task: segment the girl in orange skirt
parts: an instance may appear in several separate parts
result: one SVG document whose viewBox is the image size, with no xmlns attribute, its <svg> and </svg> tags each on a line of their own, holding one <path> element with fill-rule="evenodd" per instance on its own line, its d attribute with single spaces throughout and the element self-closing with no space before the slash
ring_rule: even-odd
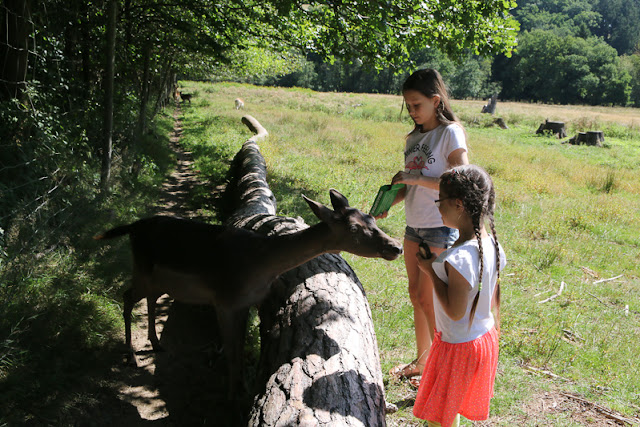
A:
<svg viewBox="0 0 640 427">
<path fill-rule="evenodd" d="M 436 322 L 436 331 L 420 384 L 413 411 L 415 416 L 429 421 L 430 426 L 459 426 L 459 414 L 471 420 L 484 420 L 488 418 L 490 400 L 493 396 L 498 357 L 499 306 L 500 302 L 499 275 L 506 262 L 504 252 L 498 241 L 494 223 L 495 192 L 491 178 L 482 168 L 474 165 L 465 165 L 456 167 L 442 174 L 439 186 L 439 198 L 435 203 L 441 214 L 445 225 L 459 230 L 460 236 L 453 246 L 437 256 L 417 254 L 419 268 L 431 276 L 434 284 L 434 307 Z M 486 231 L 485 223 L 488 219 L 491 235 Z M 497 312 L 495 318 L 492 309 Z"/>
</svg>

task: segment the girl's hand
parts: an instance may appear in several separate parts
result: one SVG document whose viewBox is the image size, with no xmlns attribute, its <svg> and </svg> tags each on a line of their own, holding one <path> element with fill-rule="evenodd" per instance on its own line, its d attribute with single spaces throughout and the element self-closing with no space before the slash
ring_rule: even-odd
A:
<svg viewBox="0 0 640 427">
<path fill-rule="evenodd" d="M 388 215 L 388 211 L 385 211 L 380 214 L 376 216 L 374 216 L 374 219 L 378 220 L 379 219 L 383 219 L 387 217 Z"/>
<path fill-rule="evenodd" d="M 417 262 L 419 269 L 426 273 L 431 274 L 431 271 L 433 271 L 432 265 L 433 263 L 436 259 L 436 255 L 432 253 L 428 254 L 428 258 L 423 257 L 423 255 L 419 252 L 417 253 L 416 254 Z"/>
<path fill-rule="evenodd" d="M 400 184 L 412 184 L 412 181 L 415 180 L 415 176 L 403 171 L 399 171 L 393 176 L 391 185 Z"/>
<path fill-rule="evenodd" d="M 421 174 L 414 174 L 402 171 L 399 171 L 392 179 L 392 184 L 420 185 L 422 186 L 431 187 L 438 189 L 439 178 L 426 177 Z"/>
</svg>

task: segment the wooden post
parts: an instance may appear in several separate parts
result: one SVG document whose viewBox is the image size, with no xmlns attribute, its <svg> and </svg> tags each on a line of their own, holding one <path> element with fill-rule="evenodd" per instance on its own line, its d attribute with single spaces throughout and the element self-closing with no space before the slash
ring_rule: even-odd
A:
<svg viewBox="0 0 640 427">
<path fill-rule="evenodd" d="M 338 254 L 324 254 L 284 274 L 273 284 L 271 293 L 260 306 L 261 351 L 257 379 L 257 392 L 249 417 L 249 426 L 304 425 L 385 426 L 385 402 L 378 348 L 370 310 L 363 287 L 352 269 Z M 267 234 L 289 233 L 308 226 L 301 220 L 275 216 L 275 200 L 266 181 L 266 165 L 254 139 L 245 143 L 234 159 L 235 179 L 232 188 L 236 208 L 227 223 Z M 243 121 L 255 131 L 265 130 L 256 120 L 246 115 Z"/>
</svg>

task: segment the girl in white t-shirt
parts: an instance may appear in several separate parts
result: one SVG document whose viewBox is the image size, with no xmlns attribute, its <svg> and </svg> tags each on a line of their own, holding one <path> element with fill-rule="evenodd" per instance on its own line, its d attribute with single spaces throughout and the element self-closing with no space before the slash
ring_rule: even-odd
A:
<svg viewBox="0 0 640 427">
<path fill-rule="evenodd" d="M 457 237 L 457 231 L 445 226 L 440 215 L 433 202 L 437 199 L 439 178 L 442 173 L 454 166 L 468 164 L 465 132 L 450 107 L 446 87 L 439 73 L 432 69 L 421 69 L 409 76 L 403 85 L 402 92 L 408 112 L 416 125 L 406 138 L 405 149 L 405 168 L 393 177 L 392 184 L 406 184 L 405 188 L 398 192 L 393 204 L 405 200 L 406 226 L 404 244 L 405 262 L 409 285 L 409 296 L 413 306 L 417 356 L 413 362 L 394 367 L 389 374 L 395 377 L 413 378 L 419 376 L 424 368 L 427 355 L 434 336 L 435 323 L 432 293 L 433 286 L 429 276 L 420 271 L 414 256 L 420 244 L 427 244 L 433 253 L 438 254 L 453 244 Z M 384 218 L 388 214 L 384 212 L 377 218 Z M 417 377 L 412 383 L 418 384 Z"/>
<path fill-rule="evenodd" d="M 434 303 L 436 322 L 436 334 L 427 359 L 413 410 L 415 416 L 429 421 L 429 426 L 458 426 L 460 414 L 471 420 L 484 420 L 488 418 L 490 400 L 493 396 L 498 357 L 499 312 L 500 298 L 499 276 L 506 263 L 504 252 L 498 241 L 494 223 L 495 192 L 491 178 L 482 168 L 473 165 L 455 167 L 441 176 L 439 198 L 435 203 L 441 214 L 445 225 L 459 230 L 459 237 L 452 247 L 437 256 L 415 254 L 420 269 L 431 277 L 434 284 Z M 487 232 L 485 221 L 490 224 L 491 236 Z M 497 317 L 493 315 L 492 309 L 496 309 Z"/>
</svg>

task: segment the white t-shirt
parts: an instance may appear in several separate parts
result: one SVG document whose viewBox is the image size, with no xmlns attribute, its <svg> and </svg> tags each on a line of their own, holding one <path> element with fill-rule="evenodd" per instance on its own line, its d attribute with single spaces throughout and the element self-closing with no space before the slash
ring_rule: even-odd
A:
<svg viewBox="0 0 640 427">
<path fill-rule="evenodd" d="M 454 123 L 449 125 L 441 125 L 430 131 L 423 133 L 416 129 L 407 136 L 405 147 L 405 172 L 432 177 L 440 177 L 442 173 L 449 169 L 448 157 L 454 150 L 462 148 L 468 150 L 464 131 L 460 125 Z M 440 214 L 434 203 L 438 196 L 438 190 L 432 189 L 417 185 L 408 185 L 405 200 L 405 212 L 407 225 L 414 228 L 434 228 L 443 226 L 443 222 Z"/>
<path fill-rule="evenodd" d="M 436 321 L 436 329 L 442 333 L 442 340 L 449 343 L 459 343 L 471 341 L 483 335 L 491 329 L 495 323 L 491 308 L 492 299 L 497 281 L 496 254 L 493 237 L 489 236 L 482 239 L 483 248 L 484 268 L 482 280 L 482 288 L 473 321 L 469 330 L 469 318 L 473 301 L 477 293 L 480 268 L 478 243 L 475 239 L 467 241 L 460 245 L 451 247 L 440 254 L 433 263 L 434 272 L 443 282 L 448 283 L 448 277 L 445 271 L 445 262 L 459 272 L 470 284 L 470 291 L 468 295 L 467 308 L 465 316 L 456 322 L 447 316 L 434 290 L 434 309 Z M 506 256 L 500 244 L 500 268 L 501 272 L 506 264 Z"/>
</svg>

